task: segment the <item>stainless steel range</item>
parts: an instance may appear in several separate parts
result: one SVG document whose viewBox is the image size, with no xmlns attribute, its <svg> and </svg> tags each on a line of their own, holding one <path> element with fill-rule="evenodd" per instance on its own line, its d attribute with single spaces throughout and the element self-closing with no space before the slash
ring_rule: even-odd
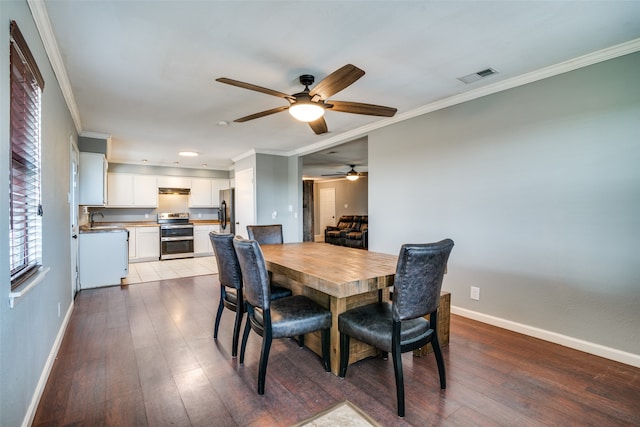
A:
<svg viewBox="0 0 640 427">
<path fill-rule="evenodd" d="M 193 224 L 189 223 L 189 213 L 159 213 L 157 221 L 160 226 L 160 260 L 194 257 L 194 235 Z"/>
</svg>

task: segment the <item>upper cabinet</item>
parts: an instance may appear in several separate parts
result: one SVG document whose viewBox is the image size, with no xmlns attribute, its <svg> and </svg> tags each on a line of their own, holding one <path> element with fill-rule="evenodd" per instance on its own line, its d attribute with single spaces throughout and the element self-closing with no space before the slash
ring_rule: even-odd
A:
<svg viewBox="0 0 640 427">
<path fill-rule="evenodd" d="M 107 199 L 109 207 L 146 207 L 153 208 L 157 207 L 158 199 L 156 176 L 128 174 L 124 173 L 108 173 L 108 197 Z"/>
<path fill-rule="evenodd" d="M 193 178 L 191 181 L 191 190 L 189 198 L 189 207 L 193 208 L 206 207 L 219 207 L 220 203 L 219 194 L 220 190 L 228 188 L 230 182 L 226 179 L 207 179 Z"/>
<path fill-rule="evenodd" d="M 103 153 L 80 152 L 79 165 L 79 204 L 87 206 L 105 206 L 107 198 L 107 182 L 106 175 L 108 163 Z"/>
</svg>

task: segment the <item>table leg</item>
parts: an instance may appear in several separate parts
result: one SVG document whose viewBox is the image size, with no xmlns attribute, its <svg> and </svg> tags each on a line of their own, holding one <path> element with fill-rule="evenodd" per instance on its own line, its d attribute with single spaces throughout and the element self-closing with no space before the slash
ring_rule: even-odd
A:
<svg viewBox="0 0 640 427">
<path fill-rule="evenodd" d="M 338 327 L 338 315 L 346 311 L 346 298 L 339 298 L 331 296 L 330 299 L 330 310 L 332 314 L 331 339 L 331 371 L 337 375 L 339 374 L 340 354 L 340 335 Z"/>
</svg>

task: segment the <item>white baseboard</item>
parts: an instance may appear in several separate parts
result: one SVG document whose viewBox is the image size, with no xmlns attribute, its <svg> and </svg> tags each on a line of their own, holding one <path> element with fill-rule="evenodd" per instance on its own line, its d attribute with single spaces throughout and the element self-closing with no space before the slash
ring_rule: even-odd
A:
<svg viewBox="0 0 640 427">
<path fill-rule="evenodd" d="M 53 364 L 56 358 L 72 313 L 74 306 L 73 298 L 58 332 L 56 339 L 45 364 L 23 422 L 21 427 L 28 427 L 32 425 L 36 412 L 37 408 L 53 366 Z"/>
<path fill-rule="evenodd" d="M 496 317 L 459 307 L 451 306 L 451 313 L 516 332 L 568 347 L 608 359 L 636 367 L 640 367 L 640 355 L 622 351 L 590 342 L 542 329 Z"/>
</svg>

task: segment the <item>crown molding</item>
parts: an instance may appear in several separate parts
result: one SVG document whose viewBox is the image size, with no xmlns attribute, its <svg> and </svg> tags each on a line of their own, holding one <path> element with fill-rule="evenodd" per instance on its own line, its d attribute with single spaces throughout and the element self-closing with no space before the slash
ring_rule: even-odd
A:
<svg viewBox="0 0 640 427">
<path fill-rule="evenodd" d="M 640 51 L 640 37 L 633 40 L 575 58 L 537 70 L 472 90 L 445 98 L 410 111 L 351 130 L 329 138 L 317 143 L 288 152 L 286 156 L 309 154 L 347 142 L 356 138 L 364 136 L 374 130 L 452 106 L 541 80 L 612 59 Z"/>
<path fill-rule="evenodd" d="M 43 0 L 26 0 L 30 9 L 51 65 L 60 87 L 78 134 L 82 133 L 82 125 L 79 112 L 71 87 L 66 70 L 51 25 L 45 5 Z"/>
</svg>

